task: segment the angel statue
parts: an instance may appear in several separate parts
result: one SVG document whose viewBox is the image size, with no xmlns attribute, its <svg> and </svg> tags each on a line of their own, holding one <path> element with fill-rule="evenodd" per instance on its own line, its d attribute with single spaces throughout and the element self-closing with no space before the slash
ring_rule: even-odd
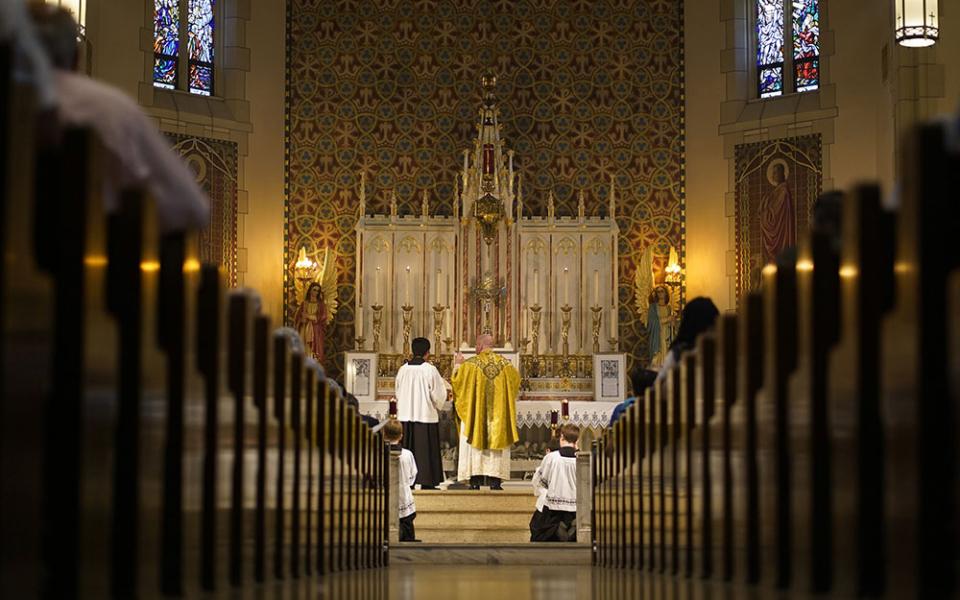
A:
<svg viewBox="0 0 960 600">
<path fill-rule="evenodd" d="M 306 288 L 303 292 L 301 301 L 294 314 L 293 323 L 309 354 L 318 362 L 322 364 L 324 359 L 325 327 L 332 321 L 337 308 L 337 293 L 335 255 L 331 249 L 325 248 L 317 271 L 315 264 L 313 272 L 317 274 L 315 279 L 306 279 L 302 281 Z M 305 255 L 301 250 L 303 260 Z"/>
<path fill-rule="evenodd" d="M 666 357 L 675 334 L 678 310 L 678 299 L 671 286 L 656 281 L 653 265 L 653 247 L 649 246 L 643 253 L 635 275 L 635 301 L 638 312 L 647 331 L 649 368 L 656 369 L 661 367 Z M 676 264 L 676 252 L 672 247 L 669 258 L 670 264 Z"/>
</svg>

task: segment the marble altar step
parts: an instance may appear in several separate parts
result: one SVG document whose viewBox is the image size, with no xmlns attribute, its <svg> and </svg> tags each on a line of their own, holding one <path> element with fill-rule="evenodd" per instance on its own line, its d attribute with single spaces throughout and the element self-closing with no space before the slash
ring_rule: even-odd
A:
<svg viewBox="0 0 960 600">
<path fill-rule="evenodd" d="M 529 522 L 535 507 L 535 499 L 528 484 L 519 486 L 510 486 L 501 491 L 482 489 L 478 491 L 472 490 L 418 491 L 414 493 L 417 510 L 415 525 L 417 538 L 428 543 L 521 543 L 529 541 Z"/>
<path fill-rule="evenodd" d="M 405 564 L 445 564 L 530 565 L 591 565 L 591 549 L 588 544 L 572 543 L 445 543 L 423 543 L 401 543 L 390 547 L 390 560 L 392 565 Z"/>
</svg>

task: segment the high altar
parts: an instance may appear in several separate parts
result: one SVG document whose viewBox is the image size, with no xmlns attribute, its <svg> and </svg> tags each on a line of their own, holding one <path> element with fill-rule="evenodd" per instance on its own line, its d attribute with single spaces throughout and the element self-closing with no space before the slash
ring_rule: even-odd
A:
<svg viewBox="0 0 960 600">
<path fill-rule="evenodd" d="M 577 216 L 555 216 L 551 194 L 546 215 L 530 215 L 524 211 L 522 182 L 514 170 L 514 154 L 502 139 L 493 77 L 483 77 L 483 95 L 473 147 L 463 152 L 459 191 L 450 216 L 435 215 L 425 190 L 419 215 L 397 215 L 395 198 L 390 202 L 390 215 L 367 214 L 363 175 L 360 184 L 360 215 L 356 229 L 358 255 L 357 282 L 357 351 L 346 354 L 347 388 L 357 388 L 357 377 L 365 378 L 366 399 L 390 399 L 395 372 L 409 352 L 411 338 L 421 336 L 431 339 L 433 360 L 445 376 L 449 376 L 454 351 L 469 352 L 478 332 L 492 333 L 499 351 L 519 366 L 522 377 L 522 400 L 619 401 L 626 396 L 623 355 L 617 354 L 617 226 L 615 220 L 615 188 L 611 177 L 608 213 L 601 217 L 586 217 L 582 190 Z M 523 402 L 518 412 L 523 423 Z M 376 374 L 368 372 L 372 363 Z"/>
</svg>

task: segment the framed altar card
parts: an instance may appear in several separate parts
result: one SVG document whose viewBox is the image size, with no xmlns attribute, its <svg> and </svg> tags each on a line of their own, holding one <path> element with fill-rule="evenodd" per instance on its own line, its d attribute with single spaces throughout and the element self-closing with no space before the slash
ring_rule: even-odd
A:
<svg viewBox="0 0 960 600">
<path fill-rule="evenodd" d="M 376 400 L 377 371 L 378 373 L 377 354 L 372 352 L 345 352 L 345 385 L 346 391 L 352 394 L 361 402 Z"/>
<path fill-rule="evenodd" d="M 594 400 L 606 402 L 622 402 L 630 394 L 626 387 L 626 355 L 622 353 L 595 354 L 593 367 L 594 381 Z"/>
</svg>

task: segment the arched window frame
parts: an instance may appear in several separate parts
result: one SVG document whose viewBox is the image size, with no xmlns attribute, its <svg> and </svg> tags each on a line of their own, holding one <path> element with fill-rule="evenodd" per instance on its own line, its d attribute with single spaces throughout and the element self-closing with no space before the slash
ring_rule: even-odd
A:
<svg viewBox="0 0 960 600">
<path fill-rule="evenodd" d="M 763 99 L 818 90 L 822 84 L 821 44 L 822 0 L 749 0 L 749 7 L 752 47 L 752 67 L 755 97 Z M 768 45 L 765 57 L 761 51 L 761 21 L 780 20 L 780 26 L 772 28 L 771 33 L 780 35 L 778 52 Z M 813 30 L 809 26 L 805 18 L 811 5 L 816 17 Z M 780 86 L 771 85 L 765 76 L 780 72 Z M 808 77 L 802 78 L 797 75 L 801 72 Z M 810 74 L 815 76 L 811 82 Z"/>
<path fill-rule="evenodd" d="M 220 17 L 220 10 L 223 3 L 212 0 L 166 0 L 163 4 L 173 5 L 169 21 L 173 21 L 177 45 L 175 51 L 163 51 L 154 43 L 152 84 L 158 88 L 188 91 L 193 94 L 208 96 L 216 95 L 217 85 L 217 66 L 220 46 L 218 26 L 222 21 Z M 197 21 L 198 27 L 202 27 L 202 23 L 191 16 L 191 9 L 208 1 L 212 9 L 211 28 L 210 61 L 191 57 L 193 20 Z M 160 61 L 164 61 L 173 66 L 173 73 L 167 82 L 158 78 L 156 69 Z M 193 85 L 193 74 L 205 70 L 209 75 L 209 89 Z M 151 31 L 154 40 L 158 39 L 155 19 L 161 0 L 152 0 L 151 21 L 154 25 Z"/>
</svg>

